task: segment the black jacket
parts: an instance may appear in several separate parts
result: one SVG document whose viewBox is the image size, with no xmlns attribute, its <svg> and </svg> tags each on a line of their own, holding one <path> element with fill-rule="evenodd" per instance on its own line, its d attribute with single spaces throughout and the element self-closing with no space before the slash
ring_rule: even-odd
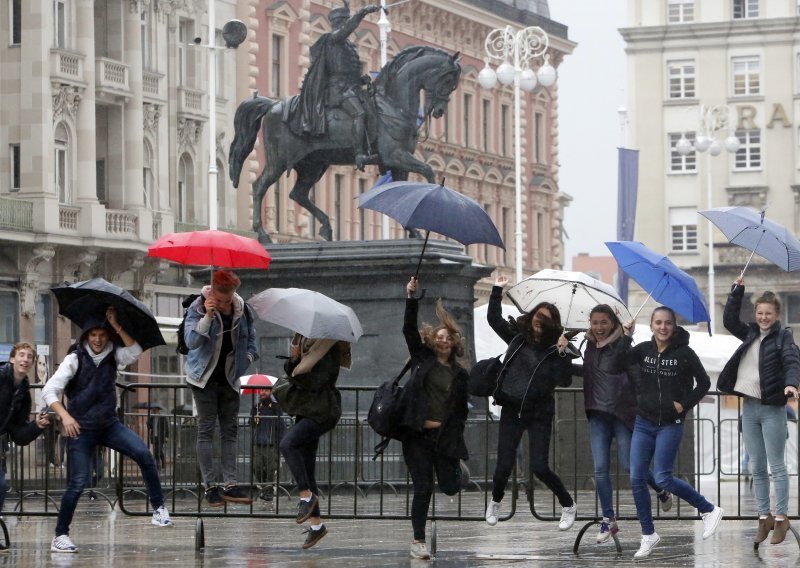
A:
<svg viewBox="0 0 800 568">
<path fill-rule="evenodd" d="M 45 431 L 39 428 L 34 421 L 29 421 L 32 403 L 28 378 L 23 379 L 18 385 L 14 385 L 13 367 L 10 362 L 0 363 L 0 436 L 7 434 L 14 443 L 20 445 L 27 445 Z"/>
<path fill-rule="evenodd" d="M 424 389 L 425 378 L 437 361 L 436 353 L 422 341 L 417 324 L 418 314 L 418 299 L 408 299 L 406 303 L 403 332 L 411 358 L 411 377 L 405 384 L 399 399 L 400 417 L 398 438 L 402 440 L 407 431 L 421 432 L 427 415 L 428 402 Z M 459 365 L 454 365 L 455 376 L 448 404 L 448 413 L 440 428 L 436 450 L 442 455 L 460 459 L 468 460 L 468 453 L 464 439 L 464 431 L 468 414 L 467 371 Z"/>
<path fill-rule="evenodd" d="M 628 369 L 629 378 L 636 389 L 638 405 L 638 415 L 658 425 L 684 421 L 688 411 L 699 403 L 710 388 L 710 379 L 697 355 L 689 346 L 689 333 L 680 326 L 676 326 L 670 344 L 660 354 L 655 340 L 644 342 L 626 350 L 624 362 Z M 630 347 L 633 338 L 622 336 L 623 346 Z M 674 402 L 679 402 L 684 409 L 679 414 L 674 406 Z"/>
<path fill-rule="evenodd" d="M 554 389 L 558 387 L 568 387 L 572 380 L 571 358 L 562 356 L 553 350 L 552 346 L 540 346 L 525 341 L 515 356 L 507 365 L 504 380 L 529 382 L 532 373 L 536 370 L 536 375 L 533 379 L 522 409 L 524 415 L 554 415 L 555 411 Z M 503 318 L 501 304 L 503 287 L 493 286 L 487 310 L 487 321 L 500 338 L 509 344 L 518 333 L 517 327 Z M 509 401 L 505 400 L 499 391 L 495 398 L 497 405 L 514 407 Z"/>
<path fill-rule="evenodd" d="M 785 386 L 800 386 L 800 359 L 791 332 L 782 328 L 780 321 L 776 321 L 760 345 L 758 361 L 762 404 L 783 406 L 786 402 Z M 740 395 L 734 389 L 737 378 L 739 364 L 744 353 L 760 335 L 760 329 L 756 323 L 746 324 L 739 319 L 745 286 L 735 286 L 731 291 L 725 306 L 723 322 L 726 329 L 743 342 L 734 353 L 721 372 L 717 382 L 717 387 L 719 391 Z"/>
<path fill-rule="evenodd" d="M 261 446 L 273 446 L 279 443 L 285 431 L 285 427 L 282 417 L 283 414 L 279 406 L 278 402 L 270 397 L 265 401 L 259 400 L 258 404 L 251 409 L 251 417 L 250 422 L 253 428 L 253 439 L 255 444 Z"/>
<path fill-rule="evenodd" d="M 296 388 L 290 390 L 290 398 L 284 409 L 286 413 L 298 417 L 303 417 L 311 419 L 328 430 L 332 429 L 338 422 L 342 413 L 340 391 L 336 388 L 340 367 L 338 356 L 333 352 L 337 348 L 335 344 L 314 366 L 310 371 L 292 377 L 292 372 L 299 363 L 299 359 L 294 362 L 287 360 L 284 366 L 289 382 Z"/>
</svg>

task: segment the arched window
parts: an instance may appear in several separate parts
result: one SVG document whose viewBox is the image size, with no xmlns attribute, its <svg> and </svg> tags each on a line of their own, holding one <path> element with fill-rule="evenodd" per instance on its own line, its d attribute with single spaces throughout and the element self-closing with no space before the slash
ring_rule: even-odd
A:
<svg viewBox="0 0 800 568">
<path fill-rule="evenodd" d="M 59 123 L 55 129 L 54 140 L 54 179 L 55 191 L 60 203 L 65 204 L 71 203 L 71 199 L 69 179 L 69 142 L 67 130 L 63 123 Z"/>
<path fill-rule="evenodd" d="M 156 209 L 154 185 L 154 174 L 153 153 L 151 145 L 145 139 L 143 146 L 143 201 L 146 208 L 152 210 Z"/>
<path fill-rule="evenodd" d="M 194 178 L 192 158 L 185 152 L 181 157 L 179 162 L 178 175 L 177 202 L 176 220 L 182 222 L 187 223 L 193 221 L 194 209 Z"/>
</svg>

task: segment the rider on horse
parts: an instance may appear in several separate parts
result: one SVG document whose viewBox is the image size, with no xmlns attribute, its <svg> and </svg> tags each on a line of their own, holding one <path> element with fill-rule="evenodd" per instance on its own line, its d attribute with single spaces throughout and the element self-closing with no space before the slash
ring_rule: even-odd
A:
<svg viewBox="0 0 800 568">
<path fill-rule="evenodd" d="M 348 38 L 367 15 L 380 10 L 380 6 L 366 6 L 351 16 L 347 0 L 342 7 L 332 9 L 327 16 L 334 30 L 322 35 L 310 49 L 311 64 L 300 92 L 299 127 L 295 131 L 304 135 L 323 136 L 327 133 L 326 109 L 340 107 L 346 111 L 353 120 L 355 164 L 361 171 L 370 159 L 366 134 L 365 110 L 360 97 L 364 85 L 370 82 L 370 75 L 362 75 L 362 65 L 355 46 Z"/>
</svg>

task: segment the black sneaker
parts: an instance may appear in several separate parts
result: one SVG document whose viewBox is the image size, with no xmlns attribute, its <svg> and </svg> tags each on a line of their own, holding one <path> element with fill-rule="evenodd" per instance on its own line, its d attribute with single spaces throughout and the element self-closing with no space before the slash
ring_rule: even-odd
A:
<svg viewBox="0 0 800 568">
<path fill-rule="evenodd" d="M 328 532 L 324 524 L 323 524 L 319 530 L 315 530 L 311 528 L 306 530 L 307 536 L 302 548 L 307 549 L 312 547 L 322 539 Z"/>
<path fill-rule="evenodd" d="M 217 486 L 213 486 L 206 489 L 205 493 L 205 497 L 208 505 L 212 507 L 220 507 L 224 506 L 225 502 L 221 495 L 220 488 Z"/>
<path fill-rule="evenodd" d="M 226 501 L 236 503 L 249 504 L 253 502 L 250 492 L 237 485 L 231 485 L 224 488 L 221 494 L 221 498 Z"/>
<path fill-rule="evenodd" d="M 305 501 L 301 499 L 298 504 L 297 508 L 298 510 L 296 520 L 296 524 L 301 524 L 311 517 L 314 510 L 318 502 L 318 499 L 316 495 L 312 494 L 310 502 Z"/>
<path fill-rule="evenodd" d="M 259 495 L 259 498 L 264 501 L 269 502 L 273 501 L 273 491 L 269 489 L 262 489 Z"/>
</svg>

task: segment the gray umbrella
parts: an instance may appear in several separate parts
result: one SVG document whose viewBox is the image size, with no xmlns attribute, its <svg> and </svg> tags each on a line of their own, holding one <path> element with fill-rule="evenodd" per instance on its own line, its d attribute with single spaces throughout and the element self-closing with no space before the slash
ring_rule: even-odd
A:
<svg viewBox="0 0 800 568">
<path fill-rule="evenodd" d="M 355 343 L 363 333 L 362 327 L 356 315 L 351 308 L 315 291 L 297 288 L 270 288 L 250 298 L 248 302 L 262 320 L 285 327 L 308 338 L 341 340 Z"/>
</svg>

